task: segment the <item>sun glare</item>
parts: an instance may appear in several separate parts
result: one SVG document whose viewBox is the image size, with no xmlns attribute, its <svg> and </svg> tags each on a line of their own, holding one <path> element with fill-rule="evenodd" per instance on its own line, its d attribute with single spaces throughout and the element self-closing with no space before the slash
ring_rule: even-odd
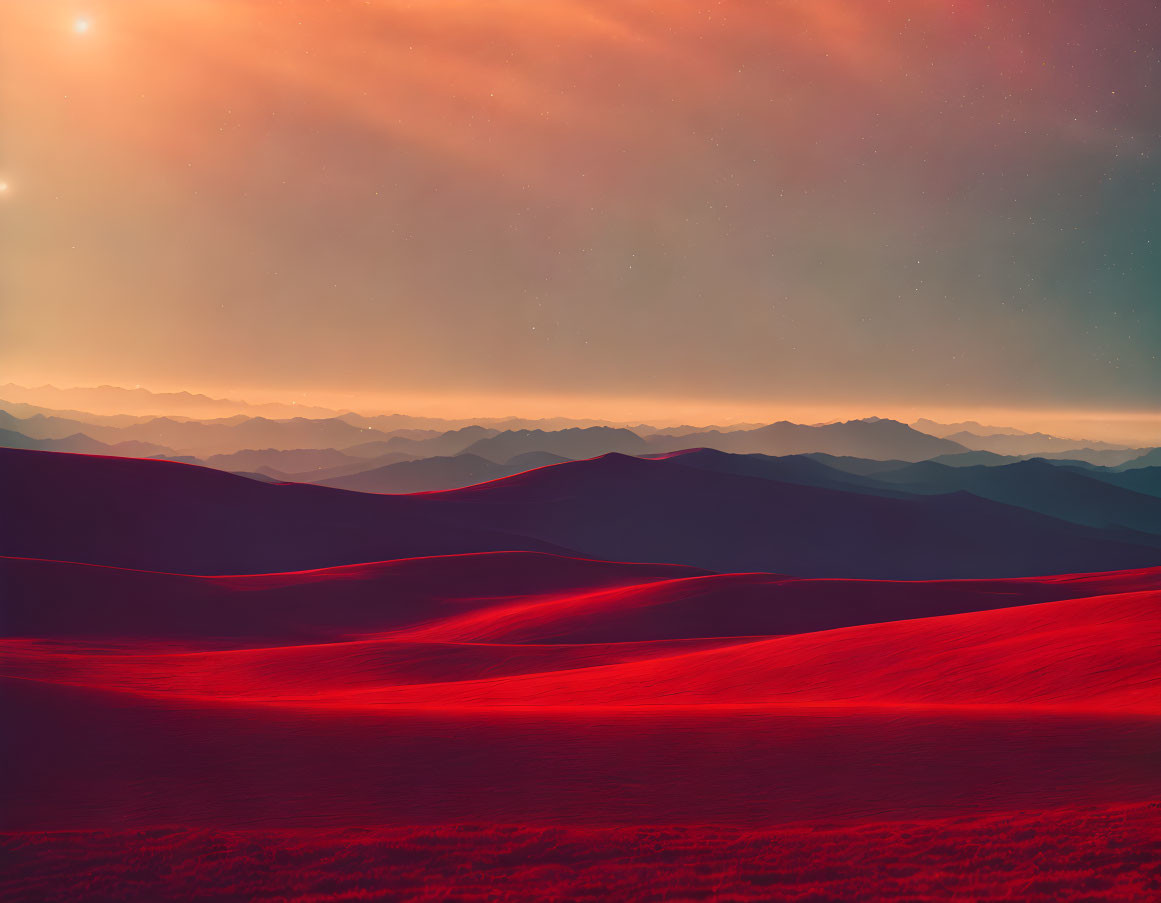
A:
<svg viewBox="0 0 1161 903">
<path fill-rule="evenodd" d="M 91 22 L 88 18 L 80 17 L 74 20 L 73 27 L 74 32 L 81 35 L 86 34 L 91 30 Z"/>
</svg>

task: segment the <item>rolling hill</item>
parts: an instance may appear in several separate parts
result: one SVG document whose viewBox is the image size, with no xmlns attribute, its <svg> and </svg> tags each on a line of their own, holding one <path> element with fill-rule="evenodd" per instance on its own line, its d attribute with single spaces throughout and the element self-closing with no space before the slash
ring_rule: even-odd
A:
<svg viewBox="0 0 1161 903">
<path fill-rule="evenodd" d="M 1161 466 L 1155 465 L 1121 470 L 1098 468 L 1079 471 L 1084 475 L 1134 492 L 1161 498 Z"/>
<path fill-rule="evenodd" d="M 616 455 L 540 468 L 460 490 L 412 495 L 375 495 L 302 484 L 267 485 L 218 471 L 179 463 L 0 449 L 0 502 L 8 516 L 0 527 L 0 548 L 12 556 L 46 558 L 186 573 L 246 573 L 313 568 L 393 558 L 482 551 L 568 551 L 585 557 L 684 564 L 716 571 L 769 571 L 806 576 L 901 578 L 995 577 L 1152 566 L 1161 561 L 1161 539 L 1086 527 L 965 494 L 890 498 L 699 469 L 670 460 L 645 460 Z"/>
<path fill-rule="evenodd" d="M 712 449 L 689 449 L 652 457 L 667 459 L 679 465 L 716 472 L 754 477 L 786 483 L 848 491 L 897 496 L 902 494 L 867 476 L 845 471 L 825 463 L 818 455 L 792 455 L 779 457 L 757 454 L 731 454 Z"/>
<path fill-rule="evenodd" d="M 1039 512 L 1078 523 L 1101 527 L 1119 526 L 1154 534 L 1161 534 L 1161 499 L 1116 485 L 1101 478 L 1096 472 L 1054 465 L 1038 458 L 1000 466 L 975 466 L 951 467 L 931 461 L 918 463 L 897 470 L 875 475 L 877 481 L 913 492 L 934 493 L 969 492 L 977 496 Z"/>
<path fill-rule="evenodd" d="M 0 581 L 5 597 L 0 635 L 12 637 L 58 636 L 93 639 L 222 640 L 331 641 L 392 631 L 415 642 L 533 644 L 644 642 L 798 634 L 878 622 L 930 617 L 1089 597 L 1140 592 L 1161 587 L 1161 569 L 999 580 L 899 582 L 793 578 L 774 574 L 716 574 L 683 566 L 608 562 L 531 552 L 497 552 L 394 560 L 299 572 L 224 576 L 192 576 L 29 558 L 0 558 Z"/>
<path fill-rule="evenodd" d="M 1066 806 L 1103 807 L 1141 803 L 1157 794 L 1159 570 L 976 583 L 879 584 L 856 581 L 791 581 L 772 575 L 707 575 L 671 567 L 586 561 L 551 555 L 505 554 L 423 559 L 302 573 L 193 578 L 51 562 L 5 561 L 0 572 L 19 592 L 19 622 L 0 646 L 0 697 L 5 717 L 23 726 L 0 737 L 0 763 L 8 781 L 2 827 L 26 831 L 176 826 L 227 829 L 499 823 L 525 826 L 607 824 L 774 826 L 800 821 L 858 823 L 894 818 L 973 818 Z M 722 625 L 759 633 L 702 635 L 692 611 L 727 613 Z M 863 620 L 828 630 L 801 620 L 813 611 Z"/>
<path fill-rule="evenodd" d="M 1100 531 L 962 493 L 898 499 L 685 467 L 679 459 L 645 460 L 610 454 L 600 458 L 542 468 L 479 486 L 430 495 L 431 504 L 453 523 L 490 524 L 513 534 L 530 535 L 591 557 L 624 560 L 672 561 L 719 571 L 763 570 L 807 576 L 910 578 L 1006 576 L 1075 570 L 1077 561 L 1099 558 L 1109 563 L 1099 569 L 1155 565 L 1161 540 L 1145 534 Z"/>
<path fill-rule="evenodd" d="M 515 549 L 556 552 L 562 549 L 530 537 L 506 535 L 502 530 L 455 525 L 425 504 L 422 496 L 379 496 L 301 484 L 265 484 L 218 470 L 173 462 L 0 449 L 0 503 L 7 515 L 0 524 L 0 549 L 13 556 L 61 559 L 149 570 L 209 574 L 282 571 L 426 555 Z"/>
</svg>

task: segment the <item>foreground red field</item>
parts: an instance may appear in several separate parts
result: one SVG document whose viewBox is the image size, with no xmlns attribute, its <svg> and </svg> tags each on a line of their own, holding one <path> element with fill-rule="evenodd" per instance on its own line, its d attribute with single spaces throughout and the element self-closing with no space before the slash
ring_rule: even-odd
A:
<svg viewBox="0 0 1161 903">
<path fill-rule="evenodd" d="M 166 828 L 113 832 L 32 833 L 0 837 L 7 865 L 0 890 L 6 897 L 49 901 L 96 900 L 356 900 L 379 899 L 438 900 L 786 900 L 790 901 L 873 900 L 1144 901 L 1161 894 L 1161 809 L 1154 805 L 995 814 L 986 817 L 864 823 L 856 826 L 821 824 L 759 829 L 693 826 L 590 828 L 457 825 L 430 829 L 402 828 L 260 831 Z"/>
<path fill-rule="evenodd" d="M 1151 570 L 1011 580 L 903 582 L 796 579 L 766 574 L 714 575 L 686 568 L 597 562 L 527 552 L 405 560 L 300 573 L 236 577 L 189 577 L 42 561 L 0 561 L 11 599 L 0 661 L 0 694 L 6 722 L 22 726 L 1 736 L 8 899 L 390 898 L 922 899 L 1150 899 L 1159 869 L 1161 572 Z"/>
</svg>

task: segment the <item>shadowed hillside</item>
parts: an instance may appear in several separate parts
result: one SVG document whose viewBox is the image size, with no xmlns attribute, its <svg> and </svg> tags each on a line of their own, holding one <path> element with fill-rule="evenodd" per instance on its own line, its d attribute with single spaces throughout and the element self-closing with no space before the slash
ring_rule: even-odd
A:
<svg viewBox="0 0 1161 903">
<path fill-rule="evenodd" d="M 12 556 L 50 558 L 183 573 L 238 573 L 301 569 L 400 557 L 500 550 L 571 551 L 585 557 L 684 564 L 719 571 L 761 570 L 809 576 L 902 578 L 983 577 L 1151 566 L 1161 561 L 1161 539 L 1068 523 L 966 494 L 891 498 L 696 469 L 672 460 L 644 460 L 616 455 L 554 465 L 454 491 L 398 496 L 373 495 L 299 484 L 270 485 L 187 464 L 0 449 L 0 499 L 10 516 L 0 528 L 3 546 Z"/>
</svg>

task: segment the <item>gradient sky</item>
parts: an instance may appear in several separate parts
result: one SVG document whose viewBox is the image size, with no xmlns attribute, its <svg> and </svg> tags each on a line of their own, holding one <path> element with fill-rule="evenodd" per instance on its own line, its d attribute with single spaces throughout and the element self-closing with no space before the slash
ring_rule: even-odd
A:
<svg viewBox="0 0 1161 903">
<path fill-rule="evenodd" d="M 604 405 L 694 411 L 860 407 L 865 414 L 902 405 L 967 411 L 1000 408 L 1159 411 L 1161 403 L 1161 11 L 1155 1 L 799 0 L 706 3 L 617 0 L 87 0 L 0 0 L 0 370 L 0 382 L 139 385 L 262 397 L 369 398 L 445 410 L 477 399 L 481 414 L 547 412 L 600 416 Z"/>
</svg>

